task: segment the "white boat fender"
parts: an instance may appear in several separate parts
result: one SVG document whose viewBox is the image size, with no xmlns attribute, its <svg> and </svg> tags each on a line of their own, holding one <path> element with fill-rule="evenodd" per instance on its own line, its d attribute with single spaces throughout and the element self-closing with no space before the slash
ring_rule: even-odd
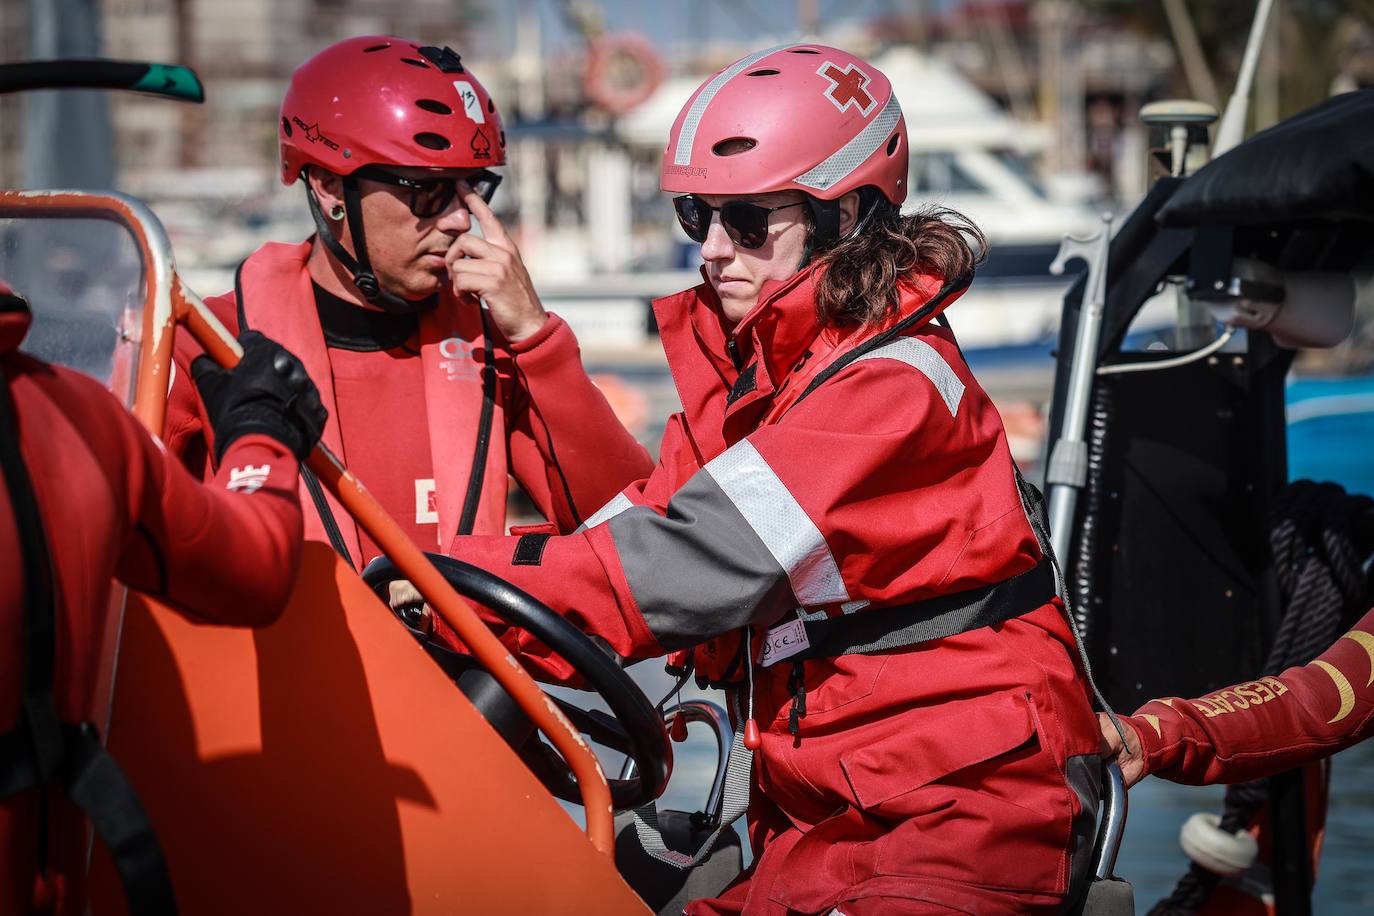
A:
<svg viewBox="0 0 1374 916">
<path fill-rule="evenodd" d="M 1187 819 L 1180 831 L 1179 842 L 1183 850 L 1194 863 L 1216 874 L 1226 877 L 1238 875 L 1249 869 L 1258 858 L 1259 848 L 1255 837 L 1243 828 L 1233 834 L 1219 829 L 1220 817 L 1217 813 L 1197 812 Z"/>
</svg>

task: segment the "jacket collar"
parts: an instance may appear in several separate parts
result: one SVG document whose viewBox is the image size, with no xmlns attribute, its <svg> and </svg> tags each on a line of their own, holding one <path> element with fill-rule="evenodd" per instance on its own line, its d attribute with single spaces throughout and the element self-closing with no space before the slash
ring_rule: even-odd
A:
<svg viewBox="0 0 1374 916">
<path fill-rule="evenodd" d="M 808 377 L 840 352 L 855 347 L 915 312 L 942 288 L 941 278 L 922 274 L 903 284 L 897 313 L 887 322 L 853 329 L 823 326 L 816 316 L 814 292 L 820 268 L 811 267 L 786 280 L 765 282 L 757 305 L 732 329 L 703 269 L 703 283 L 691 289 L 653 301 L 653 307 L 672 376 L 693 434 L 702 448 L 715 453 L 751 430 L 775 395 L 793 376 Z M 959 296 L 950 295 L 929 318 L 934 318 Z"/>
<path fill-rule="evenodd" d="M 787 280 L 765 282 L 757 306 L 732 328 L 703 269 L 703 283 L 687 291 L 653 301 L 655 314 L 675 385 L 690 425 L 703 448 L 723 448 L 744 433 L 724 434 L 728 413 L 730 429 L 751 427 L 744 417 L 755 417 L 823 329 L 814 312 L 815 268 L 802 271 Z"/>
</svg>

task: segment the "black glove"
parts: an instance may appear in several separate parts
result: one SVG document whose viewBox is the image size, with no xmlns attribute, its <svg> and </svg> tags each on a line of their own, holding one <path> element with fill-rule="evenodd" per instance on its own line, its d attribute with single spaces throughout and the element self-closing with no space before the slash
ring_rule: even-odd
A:
<svg viewBox="0 0 1374 916">
<path fill-rule="evenodd" d="M 320 400 L 319 393 L 300 360 L 276 342 L 255 331 L 247 331 L 238 338 L 244 350 L 242 360 L 231 370 L 223 369 L 208 356 L 202 355 L 192 363 L 191 372 L 214 431 L 216 466 L 232 442 L 245 435 L 259 432 L 277 440 L 303 461 L 320 438 L 328 415 Z"/>
</svg>

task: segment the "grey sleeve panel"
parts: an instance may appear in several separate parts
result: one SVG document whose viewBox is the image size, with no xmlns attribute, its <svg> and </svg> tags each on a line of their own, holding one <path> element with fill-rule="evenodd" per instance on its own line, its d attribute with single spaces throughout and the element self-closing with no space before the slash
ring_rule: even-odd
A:
<svg viewBox="0 0 1374 916">
<path fill-rule="evenodd" d="M 708 638 L 754 622 L 773 620 L 795 604 L 787 574 L 744 516 L 709 473 L 699 472 L 673 497 L 664 516 L 646 507 L 635 507 L 616 515 L 607 525 L 636 604 L 655 638 L 668 650 L 690 647 Z"/>
</svg>

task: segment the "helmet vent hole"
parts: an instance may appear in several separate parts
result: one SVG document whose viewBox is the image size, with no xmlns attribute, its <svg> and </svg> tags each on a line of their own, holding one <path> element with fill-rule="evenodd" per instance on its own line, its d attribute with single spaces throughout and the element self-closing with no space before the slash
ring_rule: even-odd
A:
<svg viewBox="0 0 1374 916">
<path fill-rule="evenodd" d="M 402 58 L 402 62 L 416 67 L 428 69 L 429 65 L 423 61 L 415 58 Z"/>
<path fill-rule="evenodd" d="M 450 148 L 451 144 L 449 140 L 443 136 L 436 133 L 428 132 L 422 132 L 415 135 L 413 139 L 419 145 L 431 150 L 440 151 Z"/>
<path fill-rule="evenodd" d="M 748 72 L 746 75 L 752 77 L 761 77 L 777 75 L 780 73 L 777 69 L 768 68 L 764 68 Z"/>
<path fill-rule="evenodd" d="M 288 138 L 292 136 L 293 132 L 292 126 L 287 118 L 283 116 L 281 120 L 282 130 L 283 132 Z"/>
<path fill-rule="evenodd" d="M 789 49 L 789 53 L 802 54 L 807 54 L 816 55 L 820 53 L 816 48 L 793 48 Z"/>
<path fill-rule="evenodd" d="M 892 156 L 895 152 L 899 144 L 899 134 L 894 133 L 887 144 L 886 153 L 888 156 Z"/>
<path fill-rule="evenodd" d="M 390 47 L 390 43 L 384 43 L 380 44 L 374 45 L 364 49 L 363 53 L 372 53 L 384 50 Z"/>
<path fill-rule="evenodd" d="M 494 113 L 495 111 L 494 101 L 489 98 L 487 102 L 487 109 L 488 113 Z"/>
<path fill-rule="evenodd" d="M 506 135 L 504 129 L 500 130 L 499 138 L 500 146 L 504 148 L 506 145 Z"/>
<path fill-rule="evenodd" d="M 741 154 L 753 149 L 757 146 L 757 140 L 740 136 L 719 141 L 712 148 L 713 153 L 718 156 L 725 157 Z"/>
<path fill-rule="evenodd" d="M 416 101 L 416 106 L 421 109 L 435 114 L 444 115 L 450 115 L 454 112 L 450 106 L 438 100 L 430 99 L 421 99 Z"/>
</svg>

